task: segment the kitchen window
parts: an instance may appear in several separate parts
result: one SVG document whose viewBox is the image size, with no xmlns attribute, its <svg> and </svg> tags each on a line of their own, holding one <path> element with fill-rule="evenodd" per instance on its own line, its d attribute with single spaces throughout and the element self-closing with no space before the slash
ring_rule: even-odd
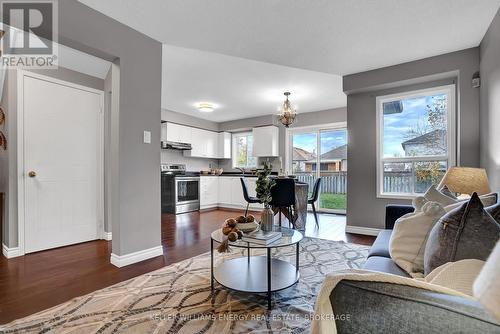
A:
<svg viewBox="0 0 500 334">
<path fill-rule="evenodd" d="M 252 132 L 247 132 L 243 133 L 236 133 L 232 135 L 233 141 L 233 154 L 232 158 L 233 164 L 233 168 L 253 168 L 257 167 L 257 158 L 253 156 L 253 137 Z"/>
<path fill-rule="evenodd" d="M 435 88 L 399 94 L 377 97 L 377 196 L 383 198 L 411 198 L 426 191 L 430 185 L 439 183 L 448 168 L 456 163 L 455 106 L 455 85 L 449 85 Z"/>
</svg>

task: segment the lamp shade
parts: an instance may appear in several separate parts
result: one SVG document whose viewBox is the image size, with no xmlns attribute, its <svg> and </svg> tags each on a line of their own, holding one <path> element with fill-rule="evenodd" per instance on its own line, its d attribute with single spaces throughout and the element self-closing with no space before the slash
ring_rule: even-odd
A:
<svg viewBox="0 0 500 334">
<path fill-rule="evenodd" d="M 479 195 L 487 194 L 491 192 L 487 175 L 486 170 L 481 168 L 459 167 L 451 167 L 446 173 L 438 187 L 439 189 L 445 186 L 452 192 L 471 195 L 474 191 Z"/>
<path fill-rule="evenodd" d="M 493 251 L 490 255 L 475 281 L 473 285 L 473 294 L 485 308 L 485 309 L 489 311 L 500 321 L 500 242 L 497 243 Z"/>
</svg>

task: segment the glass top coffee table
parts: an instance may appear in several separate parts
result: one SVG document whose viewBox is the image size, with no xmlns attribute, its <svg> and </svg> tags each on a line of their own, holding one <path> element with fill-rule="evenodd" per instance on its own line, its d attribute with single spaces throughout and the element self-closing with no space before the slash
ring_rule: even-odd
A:
<svg viewBox="0 0 500 334">
<path fill-rule="evenodd" d="M 282 231 L 283 237 L 268 245 L 262 245 L 239 240 L 233 242 L 229 242 L 229 247 L 234 247 L 247 249 L 247 256 L 233 259 L 227 260 L 214 267 L 214 242 L 221 244 L 226 238 L 223 234 L 221 229 L 214 231 L 211 235 L 211 288 L 213 293 L 214 287 L 214 281 L 229 289 L 241 292 L 254 293 L 267 293 L 268 305 L 268 309 L 271 309 L 271 302 L 272 292 L 285 289 L 293 285 L 298 282 L 300 276 L 299 271 L 299 244 L 303 237 L 302 233 L 293 229 L 275 226 L 272 231 Z M 271 249 L 283 247 L 296 245 L 296 252 L 295 265 L 283 260 L 272 258 Z M 260 256 L 251 256 L 251 249 L 265 249 L 268 255 Z"/>
</svg>

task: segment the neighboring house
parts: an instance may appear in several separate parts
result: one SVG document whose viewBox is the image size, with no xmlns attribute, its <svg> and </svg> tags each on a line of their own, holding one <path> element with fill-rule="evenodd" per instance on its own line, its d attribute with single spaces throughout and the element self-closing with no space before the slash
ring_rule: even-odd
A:
<svg viewBox="0 0 500 334">
<path fill-rule="evenodd" d="M 320 156 L 320 172 L 334 172 L 347 171 L 347 145 L 343 145 L 329 151 L 325 153 Z M 299 163 L 295 166 L 299 166 L 299 170 L 307 172 L 311 172 L 316 171 L 317 160 L 315 152 L 309 152 L 303 149 L 293 147 L 293 158 L 295 163 Z"/>
<path fill-rule="evenodd" d="M 340 146 L 335 148 L 325 153 L 320 156 L 321 165 L 320 169 L 321 171 L 336 172 L 343 171 L 347 171 L 347 144 Z"/>
<path fill-rule="evenodd" d="M 446 130 L 438 129 L 419 136 L 406 141 L 401 144 L 405 152 L 405 156 L 437 155 L 441 155 L 446 154 L 447 146 L 447 134 Z"/>
<path fill-rule="evenodd" d="M 312 152 L 312 153 L 303 149 L 297 147 L 293 147 L 293 161 L 312 161 L 316 159 L 316 155 L 315 152 Z"/>
</svg>

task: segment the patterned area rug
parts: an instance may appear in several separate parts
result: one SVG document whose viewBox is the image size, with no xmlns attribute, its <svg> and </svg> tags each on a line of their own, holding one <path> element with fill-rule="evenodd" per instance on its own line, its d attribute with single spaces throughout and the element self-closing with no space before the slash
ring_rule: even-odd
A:
<svg viewBox="0 0 500 334">
<path fill-rule="evenodd" d="M 300 244 L 300 271 L 301 277 L 298 283 L 273 295 L 273 309 L 268 312 L 266 296 L 230 291 L 216 284 L 215 296 L 211 298 L 210 279 L 210 253 L 206 253 L 135 278 L 72 300 L 47 310 L 0 327 L 1 333 L 204 333 L 297 333 L 308 332 L 313 312 L 315 298 L 325 275 L 332 271 L 360 267 L 365 261 L 369 247 L 348 243 L 309 238 L 304 238 Z M 294 246 L 273 250 L 273 256 L 294 263 L 295 255 Z M 216 264 L 226 259 L 243 256 L 243 251 L 233 247 L 231 253 L 222 255 L 216 253 Z M 259 255 L 255 249 L 251 255 Z"/>
</svg>

